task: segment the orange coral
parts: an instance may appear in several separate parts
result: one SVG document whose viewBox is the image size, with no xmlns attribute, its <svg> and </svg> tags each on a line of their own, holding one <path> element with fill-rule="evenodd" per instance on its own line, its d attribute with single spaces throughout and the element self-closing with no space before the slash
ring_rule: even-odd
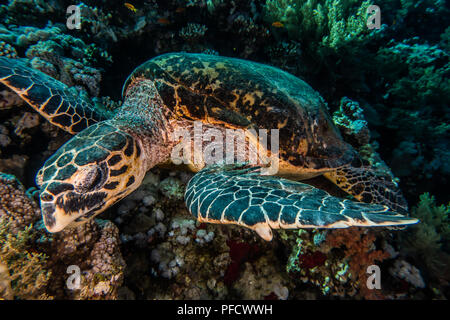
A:
<svg viewBox="0 0 450 320">
<path fill-rule="evenodd" d="M 351 229 L 335 230 L 328 235 L 327 240 L 327 245 L 331 248 L 342 248 L 348 261 L 349 269 L 354 279 L 355 284 L 357 284 L 359 288 L 359 294 L 365 299 L 382 299 L 383 297 L 382 293 L 377 289 L 372 290 L 368 289 L 366 283 L 367 275 L 366 271 L 368 266 L 376 264 L 376 261 L 380 262 L 389 257 L 388 253 L 381 250 L 376 250 L 374 242 L 376 239 L 376 234 L 373 230 L 357 228 L 349 228 Z"/>
</svg>

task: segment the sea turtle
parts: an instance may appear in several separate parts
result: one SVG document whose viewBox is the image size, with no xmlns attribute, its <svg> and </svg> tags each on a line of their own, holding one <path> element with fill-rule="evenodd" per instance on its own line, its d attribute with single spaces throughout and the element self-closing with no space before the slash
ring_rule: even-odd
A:
<svg viewBox="0 0 450 320">
<path fill-rule="evenodd" d="M 92 218 L 136 189 L 141 183 L 147 171 L 156 165 L 172 160 L 173 151 L 181 146 L 190 148 L 200 143 L 200 149 L 185 157 L 191 169 L 198 172 L 187 185 L 185 199 L 188 210 L 201 222 L 236 224 L 255 230 L 264 240 L 272 240 L 272 228 L 345 228 L 351 226 L 388 226 L 413 224 L 418 220 L 404 216 L 406 205 L 394 181 L 379 174 L 374 169 L 363 164 L 355 150 L 343 140 L 330 119 L 324 100 L 305 82 L 290 74 L 274 67 L 240 59 L 201 54 L 170 53 L 155 57 L 136 68 L 125 82 L 123 89 L 124 104 L 116 111 L 110 112 L 94 106 L 92 102 L 79 96 L 75 90 L 41 72 L 28 67 L 27 61 L 0 57 L 0 81 L 13 90 L 51 123 L 75 135 L 47 160 L 35 179 L 40 188 L 40 202 L 45 226 L 51 232 L 57 232 L 69 225 L 76 225 Z M 205 160 L 205 139 L 196 142 L 195 133 L 210 135 L 211 131 L 228 134 L 231 129 L 246 129 L 244 140 L 232 140 L 232 163 L 225 161 L 209 163 Z M 356 201 L 338 198 L 310 185 L 284 178 L 298 180 L 323 175 L 354 197 Z M 255 136 L 256 129 L 278 129 L 279 150 L 275 152 Z M 279 159 L 277 175 L 264 174 L 263 156 Z M 250 150 L 259 150 L 257 162 L 250 162 Z M 181 137 L 174 133 L 181 129 L 190 133 Z M 221 148 L 211 152 L 212 157 L 226 151 Z M 213 141 L 220 143 L 216 135 Z"/>
</svg>

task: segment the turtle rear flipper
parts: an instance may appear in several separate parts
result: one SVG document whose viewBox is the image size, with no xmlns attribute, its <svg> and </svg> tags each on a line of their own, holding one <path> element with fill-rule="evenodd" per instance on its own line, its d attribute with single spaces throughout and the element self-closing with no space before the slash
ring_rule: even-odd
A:
<svg viewBox="0 0 450 320">
<path fill-rule="evenodd" d="M 4 57 L 0 57 L 0 82 L 4 84 L 15 92 L 25 101 L 50 122 L 68 132 L 74 134 L 81 131 L 90 125 L 99 121 L 107 119 L 107 114 L 100 110 L 96 110 L 90 101 L 85 100 L 77 93 L 61 82 L 43 73 L 28 66 L 25 62 L 18 59 L 11 59 Z"/>
<path fill-rule="evenodd" d="M 199 221 L 223 224 L 237 224 L 254 230 L 264 239 L 269 241 L 273 238 L 271 229 L 324 228 L 346 228 L 352 226 L 391 226 L 418 223 L 417 219 L 407 217 L 393 212 L 386 206 L 375 204 L 361 203 L 334 197 L 324 191 L 302 183 L 271 176 L 260 175 L 258 168 L 247 167 L 243 165 L 227 166 L 214 165 L 204 169 L 197 174 L 189 181 L 185 195 L 185 199 L 188 209 Z"/>
<path fill-rule="evenodd" d="M 373 167 L 361 165 L 359 159 L 355 159 L 353 163 L 324 174 L 325 177 L 334 183 L 339 187 L 360 201 L 367 203 L 371 203 L 384 205 L 398 212 L 406 213 L 408 209 L 407 203 L 392 176 L 382 174 L 377 171 Z"/>
</svg>

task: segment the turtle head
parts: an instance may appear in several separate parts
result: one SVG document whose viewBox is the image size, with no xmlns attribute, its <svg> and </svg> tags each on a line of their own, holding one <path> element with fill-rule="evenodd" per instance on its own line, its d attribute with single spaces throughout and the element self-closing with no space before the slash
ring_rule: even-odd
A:
<svg viewBox="0 0 450 320">
<path fill-rule="evenodd" d="M 140 141 L 126 132 L 119 129 L 109 121 L 104 121 L 93 125 L 76 135 L 59 149 L 53 156 L 48 159 L 36 177 L 36 182 L 41 187 L 40 196 L 41 208 L 45 226 L 51 232 L 57 232 L 69 225 L 78 225 L 90 219 L 130 193 L 138 187 L 144 178 L 146 169 L 141 150 Z"/>
</svg>

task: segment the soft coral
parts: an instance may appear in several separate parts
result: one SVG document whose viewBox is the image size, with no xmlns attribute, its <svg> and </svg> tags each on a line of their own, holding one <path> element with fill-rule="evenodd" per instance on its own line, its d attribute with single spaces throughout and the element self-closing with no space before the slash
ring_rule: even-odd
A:
<svg viewBox="0 0 450 320">
<path fill-rule="evenodd" d="M 237 280 L 240 274 L 240 268 L 243 263 L 247 261 L 251 261 L 256 259 L 260 252 L 259 246 L 255 244 L 253 245 L 244 242 L 240 242 L 232 240 L 228 240 L 227 244 L 230 248 L 230 254 L 231 262 L 228 267 L 225 274 L 224 278 L 224 282 L 226 285 L 230 285 Z"/>
</svg>

